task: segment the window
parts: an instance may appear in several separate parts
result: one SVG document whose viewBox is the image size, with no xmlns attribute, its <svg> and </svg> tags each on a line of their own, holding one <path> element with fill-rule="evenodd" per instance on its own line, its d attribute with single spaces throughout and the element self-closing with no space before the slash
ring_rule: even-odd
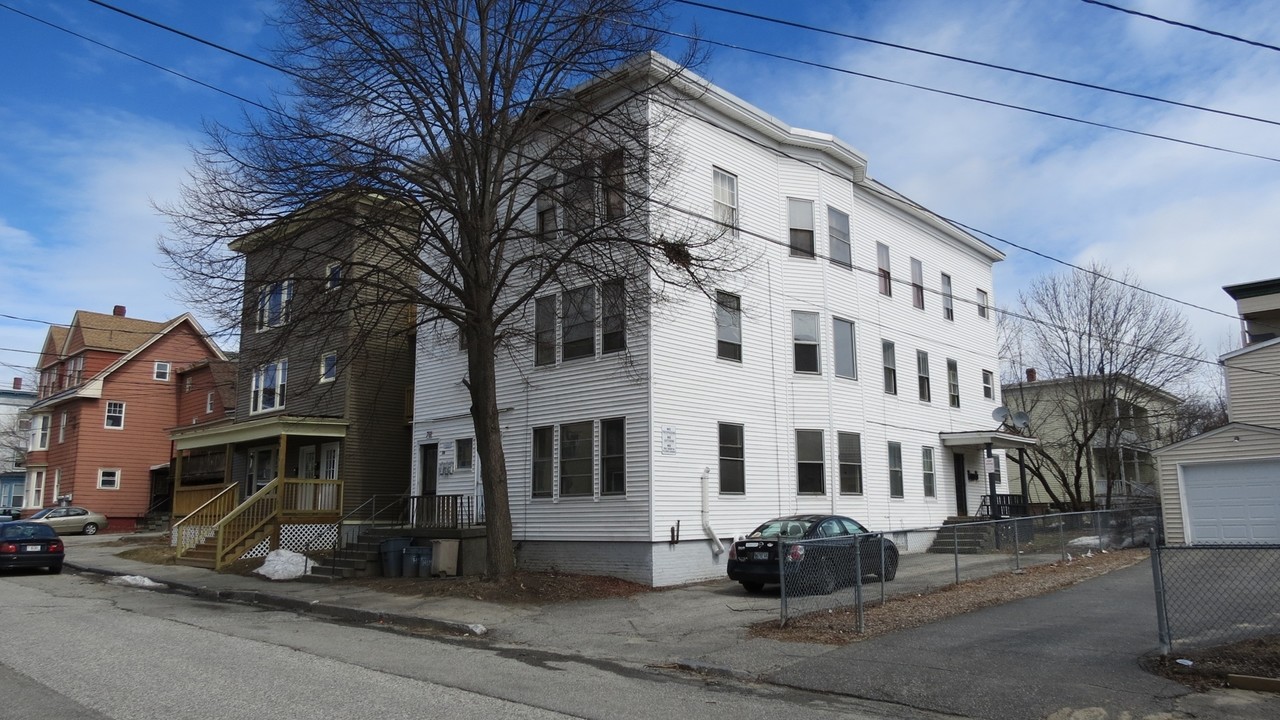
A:
<svg viewBox="0 0 1280 720">
<path fill-rule="evenodd" d="M 897 442 L 888 442 L 889 468 L 889 476 L 890 496 L 893 498 L 904 498 L 904 483 L 901 444 Z"/>
<path fill-rule="evenodd" d="M 562 347 L 561 352 L 562 360 L 567 360 L 584 357 L 595 357 L 595 289 L 593 285 L 565 292 L 564 297 L 564 316 L 562 334 Z"/>
<path fill-rule="evenodd" d="M 460 470 L 473 468 L 473 438 L 464 438 L 454 440 L 455 460 L 455 467 Z"/>
<path fill-rule="evenodd" d="M 818 313 L 793 311 L 794 371 L 798 373 L 820 373 L 819 333 L 819 318 Z"/>
<path fill-rule="evenodd" d="M 856 433 L 841 432 L 837 434 L 838 444 L 840 494 L 861 494 L 863 490 L 860 434 Z"/>
<path fill-rule="evenodd" d="M 982 370 L 983 396 L 987 399 L 995 399 L 994 388 L 994 375 L 992 371 L 986 370 Z"/>
<path fill-rule="evenodd" d="M 620 351 L 626 349 L 626 319 L 625 286 L 622 280 L 605 282 L 601 286 L 601 301 L 602 305 L 601 326 L 601 353 L 605 354 Z"/>
<path fill-rule="evenodd" d="M 833 338 L 835 375 L 856 380 L 856 357 L 855 328 L 854 323 L 834 317 L 833 322 Z"/>
<path fill-rule="evenodd" d="M 46 450 L 48 447 L 51 422 L 51 415 L 45 414 L 41 414 L 33 417 L 30 441 L 30 450 Z"/>
<path fill-rule="evenodd" d="M 960 393 L 958 377 L 959 377 L 957 362 L 952 359 L 947 359 L 947 366 L 948 388 L 949 405 L 956 408 L 960 407 Z"/>
<path fill-rule="evenodd" d="M 742 362 L 741 300 L 738 296 L 724 292 L 716 291 L 717 357 L 734 361 Z"/>
<path fill-rule="evenodd" d="M 788 210 L 790 233 L 790 252 L 791 256 L 814 257 L 813 203 L 807 200 L 788 199 Z"/>
<path fill-rule="evenodd" d="M 551 186 L 554 182 L 554 178 L 546 178 L 538 182 L 538 194 L 536 204 L 536 231 L 537 239 L 541 242 L 549 241 L 554 239 L 558 230 L 556 208 L 551 192 Z"/>
<path fill-rule="evenodd" d="M 569 169 L 566 173 L 564 193 L 564 204 L 565 228 L 571 232 L 581 232 L 594 226 L 596 220 L 594 167 L 593 163 L 587 162 Z"/>
<path fill-rule="evenodd" d="M 285 407 L 287 375 L 287 360 L 282 359 L 265 365 L 255 369 L 252 380 L 251 401 L 250 412 L 254 413 L 283 408 Z"/>
<path fill-rule="evenodd" d="M 593 422 L 588 421 L 560 425 L 559 465 L 560 469 L 560 489 L 559 493 L 560 497 L 588 495 L 593 494 Z"/>
<path fill-rule="evenodd" d="M 936 476 L 934 468 L 934 463 L 933 448 L 929 447 L 922 447 L 922 475 L 924 496 L 930 498 L 936 498 Z"/>
<path fill-rule="evenodd" d="M 601 438 L 600 453 L 601 495 L 623 495 L 626 491 L 626 455 L 625 451 L 626 435 L 625 418 L 604 419 L 600 422 Z"/>
<path fill-rule="evenodd" d="M 947 274 L 943 273 L 941 276 L 941 287 L 943 311 L 943 317 L 947 320 L 954 320 L 954 314 L 952 284 L 951 277 Z"/>
<path fill-rule="evenodd" d="M 928 353 L 924 351 L 917 351 L 918 383 L 919 399 L 924 402 L 931 402 L 931 394 Z"/>
<path fill-rule="evenodd" d="M 125 403 L 117 401 L 107 401 L 106 407 L 104 427 L 119 429 L 124 427 L 125 411 Z"/>
<path fill-rule="evenodd" d="M 294 290 L 294 280 L 286 280 L 285 281 L 269 284 L 260 291 L 257 312 L 257 329 L 260 331 L 268 328 L 281 326 L 289 322 L 289 310 Z"/>
<path fill-rule="evenodd" d="M 183 392 L 188 393 L 192 391 L 194 387 L 194 380 L 191 376 L 184 377 L 183 388 Z"/>
<path fill-rule="evenodd" d="M 977 311 L 980 318 L 987 319 L 989 316 L 989 297 L 987 291 L 978 288 L 976 292 Z"/>
<path fill-rule="evenodd" d="M 83 378 L 84 356 L 80 355 L 68 361 L 68 373 L 70 380 L 70 385 L 75 386 L 80 384 Z"/>
<path fill-rule="evenodd" d="M 536 298 L 535 309 L 535 365 L 554 365 L 556 361 L 556 295 Z"/>
<path fill-rule="evenodd" d="M 623 151 L 619 149 L 606 154 L 601 158 L 601 169 L 605 216 L 606 221 L 615 221 L 625 217 L 626 211 L 625 178 L 624 156 Z"/>
<path fill-rule="evenodd" d="M 849 215 L 828 206 L 829 253 L 831 261 L 848 267 L 852 267 Z"/>
<path fill-rule="evenodd" d="M 879 290 L 880 294 L 890 297 L 892 296 L 892 279 L 891 275 L 889 250 L 888 246 L 882 243 L 877 243 L 877 254 L 879 285 Z"/>
<path fill-rule="evenodd" d="M 155 362 L 153 370 L 153 379 L 160 381 L 165 382 L 169 381 L 171 366 L 169 362 Z"/>
<path fill-rule="evenodd" d="M 68 423 L 68 411 L 63 411 L 60 416 L 60 420 L 58 438 L 59 445 L 65 441 L 65 433 Z"/>
<path fill-rule="evenodd" d="M 735 424 L 719 423 L 718 427 L 719 445 L 719 478 L 721 494 L 745 494 L 744 444 L 744 426 Z"/>
<path fill-rule="evenodd" d="M 924 299 L 923 270 L 921 261 L 912 257 L 910 260 L 911 268 L 911 279 L 914 307 L 921 309 L 925 308 Z"/>
<path fill-rule="evenodd" d="M 713 168 L 713 217 L 727 233 L 734 237 L 738 236 L 738 184 L 737 177 L 718 168 Z"/>
<path fill-rule="evenodd" d="M 98 489 L 119 489 L 121 471 L 118 469 L 99 469 L 97 485 Z"/>
<path fill-rule="evenodd" d="M 214 392 L 207 392 L 206 403 L 206 414 L 211 414 L 214 410 Z"/>
<path fill-rule="evenodd" d="M 532 497 L 552 497 L 554 466 L 554 427 L 534 427 L 533 431 L 532 444 L 532 486 L 531 491 Z"/>
<path fill-rule="evenodd" d="M 336 378 L 337 362 L 337 355 L 333 352 L 323 354 L 320 365 L 320 382 L 331 382 Z"/>
<path fill-rule="evenodd" d="M 338 263 L 333 263 L 326 266 L 325 273 L 325 290 L 332 290 L 340 287 L 342 278 L 342 265 Z"/>
<path fill-rule="evenodd" d="M 896 372 L 896 353 L 894 343 L 886 340 L 882 342 L 882 351 L 884 371 L 884 393 L 897 395 Z"/>
<path fill-rule="evenodd" d="M 797 489 L 799 494 L 824 494 L 824 465 L 823 430 L 796 430 Z"/>
</svg>

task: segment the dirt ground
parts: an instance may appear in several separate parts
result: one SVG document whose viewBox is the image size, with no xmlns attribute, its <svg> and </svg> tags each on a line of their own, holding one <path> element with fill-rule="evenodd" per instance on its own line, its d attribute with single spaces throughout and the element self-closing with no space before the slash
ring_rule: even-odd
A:
<svg viewBox="0 0 1280 720">
<path fill-rule="evenodd" d="M 758 623 L 748 630 L 752 636 L 801 643 L 846 644 L 1019 599 L 1045 594 L 1146 560 L 1150 553 L 1143 548 L 1096 554 L 1092 557 L 1028 568 L 946 587 L 930 593 L 890 599 L 885 605 L 865 608 L 865 633 L 856 633 L 856 614 L 847 610 L 827 611 L 793 619 L 783 628 L 775 620 Z M 496 583 L 477 577 L 431 579 L 367 577 L 340 581 L 385 592 L 418 596 L 466 597 L 484 601 L 538 605 L 621 597 L 660 590 L 614 578 L 558 573 L 519 572 L 511 581 Z M 1280 678 L 1280 635 L 1197 651 L 1144 659 L 1144 665 L 1150 671 L 1201 690 L 1225 686 L 1228 673 Z M 166 538 L 124 536 L 113 543 L 122 547 L 119 555 L 137 561 L 163 565 L 174 564 L 174 553 Z M 235 562 L 224 571 L 248 576 L 262 563 L 261 559 Z M 1176 661 L 1180 659 L 1192 661 L 1190 666 Z"/>
</svg>

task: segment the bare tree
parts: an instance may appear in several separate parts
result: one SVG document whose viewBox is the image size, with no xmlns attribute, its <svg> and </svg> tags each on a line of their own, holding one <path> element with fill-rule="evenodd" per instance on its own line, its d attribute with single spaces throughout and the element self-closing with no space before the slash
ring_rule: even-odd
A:
<svg viewBox="0 0 1280 720">
<path fill-rule="evenodd" d="M 264 226 L 289 228 L 270 237 L 286 259 L 290 240 L 338 223 L 378 260 L 357 263 L 343 279 L 361 287 L 349 300 L 365 308 L 413 307 L 418 329 L 462 343 L 468 356 L 466 376 L 484 491 L 490 577 L 508 577 L 515 569 L 505 460 L 501 440 L 495 380 L 496 359 L 516 340 L 527 341 L 526 307 L 542 291 L 592 282 L 621 281 L 629 308 L 646 308 L 672 284 L 702 286 L 735 255 L 716 223 L 675 213 L 662 222 L 663 207 L 650 199 L 677 165 L 675 151 L 664 144 L 662 128 L 675 120 L 669 108 L 689 91 L 675 83 L 694 51 L 673 64 L 652 58 L 666 14 L 667 0 L 287 0 L 281 25 L 286 39 L 277 60 L 296 82 L 267 115 L 246 118 L 241 129 L 211 126 L 179 205 L 167 208 L 174 230 L 160 243 L 169 265 L 184 282 L 188 298 L 235 327 L 242 317 L 242 259 L 226 251 L 227 241 Z M 341 207 L 355 197 L 365 209 L 358 213 L 312 212 L 315 208 Z M 561 224 L 541 211 L 548 206 L 562 208 Z"/>
<path fill-rule="evenodd" d="M 1149 460 L 1148 452 L 1163 439 L 1179 399 L 1170 392 L 1186 383 L 1199 368 L 1201 351 L 1185 318 L 1173 305 L 1141 290 L 1135 275 L 1127 272 L 1116 279 L 1105 265 L 1095 263 L 1086 269 L 1039 278 L 1019 295 L 1019 310 L 1010 316 L 1002 341 L 1006 366 L 1005 402 L 1012 408 L 1025 411 L 1032 417 L 1031 432 L 1040 439 L 1040 445 L 1025 457 L 1024 468 L 1057 506 L 1081 510 L 1096 501 L 1095 478 L 1106 477 L 1105 502 L 1111 503 L 1116 478 Z M 1034 367 L 1038 378 L 1021 381 L 1015 373 Z M 1140 478 L 1128 478 L 1126 484 L 1141 483 Z"/>
<path fill-rule="evenodd" d="M 30 431 L 30 420 L 28 416 L 25 412 L 0 415 L 0 471 L 8 471 L 22 466 L 28 446 L 28 439 Z"/>
</svg>

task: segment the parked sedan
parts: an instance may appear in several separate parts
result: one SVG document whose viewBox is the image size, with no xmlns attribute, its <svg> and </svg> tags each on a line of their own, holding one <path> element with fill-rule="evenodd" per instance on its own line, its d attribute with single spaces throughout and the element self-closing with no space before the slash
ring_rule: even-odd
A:
<svg viewBox="0 0 1280 720">
<path fill-rule="evenodd" d="M 24 521 L 0 522 L 0 569 L 11 569 L 37 567 L 46 567 L 50 573 L 58 573 L 62 571 L 65 552 L 64 544 L 54 529 L 46 525 Z"/>
<path fill-rule="evenodd" d="M 40 510 L 29 517 L 27 521 L 48 525 L 61 534 L 68 533 L 82 533 L 86 535 L 94 535 L 100 530 L 106 528 L 108 520 L 105 515 L 79 507 L 55 507 Z"/>
<path fill-rule="evenodd" d="M 771 520 L 759 526 L 745 539 L 732 543 L 727 564 L 728 577 L 741 583 L 748 592 L 758 592 L 767 584 L 780 583 L 780 567 L 784 568 L 789 588 L 798 586 L 807 591 L 830 593 L 840 584 L 853 584 L 858 561 L 854 548 L 858 548 L 862 573 L 890 581 L 895 578 L 899 560 L 898 549 L 892 541 L 880 535 L 867 535 L 869 531 L 851 518 L 831 515 L 796 515 Z M 785 545 L 787 554 L 780 564 L 778 555 L 780 543 Z"/>
</svg>

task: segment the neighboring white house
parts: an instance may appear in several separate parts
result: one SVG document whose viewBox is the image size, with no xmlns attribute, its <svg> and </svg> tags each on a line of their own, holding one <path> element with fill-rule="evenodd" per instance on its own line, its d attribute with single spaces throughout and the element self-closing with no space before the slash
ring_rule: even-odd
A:
<svg viewBox="0 0 1280 720">
<path fill-rule="evenodd" d="M 27 440 L 30 430 L 30 417 L 27 411 L 36 400 L 37 392 L 33 389 L 23 389 L 22 378 L 13 378 L 12 388 L 0 388 L 0 509 L 22 506 L 25 489 L 25 460 Z"/>
<path fill-rule="evenodd" d="M 1003 254 L 866 177 L 866 159 L 832 136 L 791 127 L 707 83 L 668 141 L 678 144 L 683 162 L 659 201 L 731 223 L 757 259 L 710 293 L 668 288 L 672 300 L 651 306 L 642 322 L 616 312 L 617 288 L 585 286 L 539 297 L 527 313 L 529 339 L 518 340 L 499 361 L 498 388 L 514 535 L 520 567 L 613 575 L 661 587 L 724 575 L 726 541 L 773 517 L 800 512 L 848 514 L 876 531 L 915 528 L 976 512 L 988 486 L 983 457 L 987 442 L 1000 449 L 1029 441 L 993 432 L 992 410 L 1000 404 L 991 267 Z M 480 494 L 467 392 L 462 383 L 467 367 L 457 344 L 423 332 L 419 338 L 413 420 L 415 494 Z M 903 552 L 924 551 L 926 538 L 902 535 Z"/>
<path fill-rule="evenodd" d="M 1166 542 L 1171 544 L 1280 543 L 1280 336 L 1280 278 L 1224 287 L 1225 291 L 1235 299 L 1243 325 L 1244 347 L 1221 356 L 1227 380 L 1227 425 L 1155 451 L 1159 462 L 1160 484 Z"/>
</svg>

